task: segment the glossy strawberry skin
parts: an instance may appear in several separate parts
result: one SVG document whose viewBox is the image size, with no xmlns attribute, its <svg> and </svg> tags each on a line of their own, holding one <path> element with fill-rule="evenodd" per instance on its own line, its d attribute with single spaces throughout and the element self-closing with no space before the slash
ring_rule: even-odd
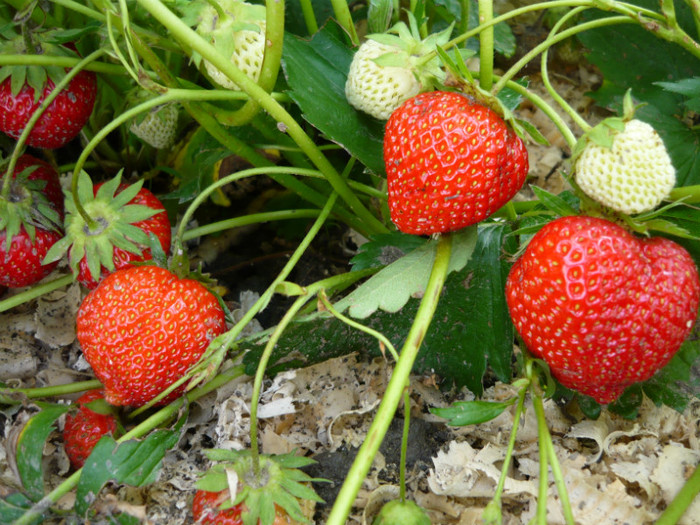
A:
<svg viewBox="0 0 700 525">
<path fill-rule="evenodd" d="M 661 238 L 638 238 L 614 223 L 598 218 L 579 216 L 556 219 L 543 227 L 531 240 L 525 252 L 512 267 L 506 283 L 506 298 L 514 325 L 532 354 L 546 361 L 555 377 L 565 386 L 592 397 L 602 404 L 612 402 L 620 396 L 626 387 L 649 378 L 672 358 L 690 332 L 695 322 L 700 298 L 700 282 L 696 266 L 687 251 L 672 241 Z"/>
<path fill-rule="evenodd" d="M 434 91 L 420 94 L 408 100 L 393 113 L 386 125 L 384 143 L 384 157 L 388 180 L 388 200 L 391 219 L 402 232 L 412 234 L 434 234 L 455 231 L 485 219 L 509 201 L 523 185 L 529 168 L 527 151 L 522 141 L 495 112 L 458 93 Z"/>
<path fill-rule="evenodd" d="M 26 144 L 33 147 L 47 149 L 54 149 L 62 147 L 76 137 L 88 120 L 93 110 L 97 91 L 96 75 L 89 71 L 81 71 L 70 82 L 67 87 L 54 100 L 41 116 L 30 133 Z M 0 130 L 15 139 L 19 137 L 30 119 L 46 97 L 53 91 L 55 84 L 48 78 L 41 96 L 36 101 L 34 89 L 25 84 L 16 96 L 11 93 L 11 78 L 7 78 L 0 85 Z"/>
<path fill-rule="evenodd" d="M 128 203 L 132 205 L 143 205 L 160 212 L 145 220 L 133 223 L 133 225 L 148 233 L 152 233 L 157 237 L 164 252 L 168 253 L 170 249 L 172 231 L 168 216 L 162 203 L 152 192 L 145 188 L 141 188 L 138 194 Z M 113 250 L 113 261 L 116 269 L 126 268 L 135 262 L 151 260 L 152 256 L 150 248 L 142 247 L 141 254 L 138 255 L 115 246 Z M 92 279 L 85 256 L 79 263 L 78 282 L 92 290 L 97 286 L 98 282 Z M 103 266 L 102 271 L 102 278 L 106 277 L 110 272 Z M 117 191 L 117 194 L 128 186 L 122 183 Z M 94 186 L 94 193 L 96 194 L 102 183 Z"/>
<path fill-rule="evenodd" d="M 49 275 L 56 267 L 58 262 L 42 265 L 44 257 L 53 244 L 62 238 L 62 232 L 37 226 L 33 242 L 27 230 L 22 226 L 17 234 L 13 236 L 9 251 L 6 247 L 6 231 L 0 231 L 0 286 L 5 286 L 11 288 L 18 288 L 32 285 Z M 14 177 L 30 166 L 39 166 L 29 175 L 28 180 L 43 180 L 46 184 L 41 191 L 58 214 L 61 220 L 65 214 L 64 202 L 58 174 L 49 164 L 30 155 L 25 154 L 18 158 L 14 172 Z"/>
<path fill-rule="evenodd" d="M 86 406 L 90 402 L 104 398 L 104 392 L 100 390 L 90 390 L 79 397 L 74 404 L 79 406 L 77 411 L 66 416 L 63 434 L 65 450 L 74 469 L 78 469 L 82 467 L 97 443 L 105 434 L 115 435 L 117 428 L 116 418 L 112 415 L 96 413 Z"/>
<path fill-rule="evenodd" d="M 226 330 L 224 313 L 216 298 L 199 282 L 189 279 L 181 279 L 166 269 L 154 266 L 133 266 L 111 273 L 83 301 L 77 314 L 77 336 L 85 356 L 96 376 L 105 386 L 105 399 L 112 405 L 142 406 L 183 375 L 199 359 L 211 340 Z M 170 402 L 184 391 L 184 385 L 164 400 Z"/>
</svg>

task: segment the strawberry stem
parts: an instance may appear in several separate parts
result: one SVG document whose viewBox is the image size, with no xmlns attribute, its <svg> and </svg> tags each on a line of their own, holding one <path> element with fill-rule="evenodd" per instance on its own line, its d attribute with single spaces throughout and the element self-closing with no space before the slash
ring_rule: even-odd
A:
<svg viewBox="0 0 700 525">
<path fill-rule="evenodd" d="M 311 0 L 300 0 L 300 4 L 302 12 L 307 29 L 308 35 L 313 35 L 318 32 L 319 28 L 318 23 L 316 19 Z"/>
<path fill-rule="evenodd" d="M 66 275 L 49 282 L 38 284 L 6 299 L 0 301 L 0 312 L 6 311 L 40 296 L 61 288 L 70 284 L 74 281 L 72 274 L 70 275 Z"/>
<path fill-rule="evenodd" d="M 486 25 L 479 34 L 480 52 L 480 62 L 479 71 L 480 87 L 486 91 L 490 90 L 493 84 L 494 41 L 494 25 Z M 479 0 L 478 4 L 479 24 L 488 24 L 493 18 L 493 4 L 492 0 Z"/>
<path fill-rule="evenodd" d="M 360 43 L 349 8 L 348 4 L 346 0 L 330 0 L 337 20 L 350 37 L 351 41 L 354 46 L 358 46 Z"/>
<path fill-rule="evenodd" d="M 89 390 L 102 388 L 102 383 L 96 380 L 83 381 L 58 385 L 52 385 L 44 387 L 26 388 L 6 388 L 0 389 L 0 403 L 5 404 L 18 404 L 22 400 L 4 396 L 13 396 L 20 395 L 30 399 L 34 399 L 61 396 L 72 394 Z"/>
<path fill-rule="evenodd" d="M 698 465 L 691 476 L 657 520 L 654 525 L 676 525 L 700 492 L 700 465 Z"/>
<path fill-rule="evenodd" d="M 328 517 L 327 525 L 343 525 L 350 512 L 352 505 L 385 436 L 403 394 L 419 349 L 432 320 L 447 274 L 452 244 L 452 236 L 448 234 L 440 237 L 430 278 L 393 373 L 366 437 L 347 475 Z"/>
</svg>

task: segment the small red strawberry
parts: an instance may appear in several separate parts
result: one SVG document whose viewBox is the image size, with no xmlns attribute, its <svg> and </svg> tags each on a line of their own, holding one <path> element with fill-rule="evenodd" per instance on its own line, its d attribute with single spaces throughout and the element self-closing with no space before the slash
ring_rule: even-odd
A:
<svg viewBox="0 0 700 525">
<path fill-rule="evenodd" d="M 93 290 L 99 281 L 114 270 L 127 267 L 134 263 L 152 259 L 149 234 L 154 234 L 164 253 L 169 252 L 171 240 L 171 227 L 165 208 L 154 194 L 137 183 L 130 186 L 121 183 L 119 175 L 110 181 L 93 186 L 87 174 L 81 174 L 78 193 L 86 213 L 95 221 L 94 229 L 90 229 L 85 220 L 78 212 L 71 194 L 67 199 L 66 236 L 48 254 L 46 261 L 59 260 L 65 253 L 69 253 L 70 265 L 80 283 Z"/>
<path fill-rule="evenodd" d="M 384 144 L 384 157 L 388 180 L 388 201 L 391 218 L 401 232 L 413 234 L 433 234 L 454 231 L 476 223 L 488 217 L 509 201 L 523 185 L 529 168 L 527 151 L 523 142 L 496 112 L 461 94 L 453 92 L 434 91 L 420 94 L 408 100 L 393 113 L 386 125 Z"/>
<path fill-rule="evenodd" d="M 242 513 L 246 510 L 245 504 L 241 503 L 225 509 L 220 509 L 220 506 L 226 501 L 230 499 L 230 493 L 227 489 L 219 492 L 210 492 L 202 490 L 198 490 L 195 494 L 192 505 L 193 516 L 196 524 L 203 525 L 243 525 Z M 275 506 L 275 518 L 272 525 L 287 525 L 295 523 L 279 506 Z"/>
<path fill-rule="evenodd" d="M 197 362 L 212 340 L 226 330 L 224 312 L 216 297 L 200 283 L 191 279 L 182 279 L 165 269 L 154 266 L 133 266 L 118 270 L 107 276 L 83 301 L 77 314 L 77 337 L 86 359 L 92 367 L 96 377 L 104 384 L 106 401 L 114 405 L 142 406 L 185 374 L 190 367 Z M 164 402 L 170 401 L 184 392 L 184 385 L 171 394 Z"/>
<path fill-rule="evenodd" d="M 87 122 L 92 112 L 96 98 L 97 84 L 95 73 L 83 70 L 77 74 L 49 105 L 34 126 L 28 137 L 26 144 L 33 147 L 48 149 L 60 148 L 76 137 Z M 15 139 L 21 135 L 29 120 L 67 71 L 60 68 L 41 68 L 37 66 L 4 66 L 0 72 L 0 130 Z M 55 46 L 45 45 L 40 49 L 44 53 L 48 52 L 70 56 L 75 56 L 74 51 L 68 46 Z M 20 39 L 10 45 L 14 47 L 15 52 L 25 52 L 24 40 Z"/>
<path fill-rule="evenodd" d="M 44 256 L 63 236 L 62 225 L 64 206 L 57 172 L 47 163 L 28 155 L 23 155 L 18 159 L 11 178 L 5 173 L 3 177 L 2 192 L 0 196 L 0 286 L 15 288 L 32 285 L 47 276 L 57 266 L 57 261 L 43 264 Z M 0 169 L 5 172 L 7 165 Z"/>
<path fill-rule="evenodd" d="M 583 216 L 570 216 L 557 219 L 544 226 L 530 241 L 525 252 L 514 264 L 507 279 L 506 290 L 507 303 L 515 326 L 532 354 L 546 361 L 555 377 L 564 385 L 594 398 L 601 404 L 616 400 L 628 386 L 648 379 L 671 359 L 690 332 L 696 320 L 700 298 L 700 280 L 693 260 L 684 248 L 666 238 L 640 238 L 608 220 Z"/>
<path fill-rule="evenodd" d="M 78 407 L 77 411 L 66 416 L 63 434 L 65 450 L 73 467 L 77 469 L 81 468 L 97 443 L 103 435 L 109 434 L 115 435 L 117 431 L 117 421 L 114 415 L 97 413 L 90 409 L 87 404 L 104 398 L 104 392 L 100 390 L 92 390 L 85 393 L 77 399 L 75 403 Z"/>
</svg>

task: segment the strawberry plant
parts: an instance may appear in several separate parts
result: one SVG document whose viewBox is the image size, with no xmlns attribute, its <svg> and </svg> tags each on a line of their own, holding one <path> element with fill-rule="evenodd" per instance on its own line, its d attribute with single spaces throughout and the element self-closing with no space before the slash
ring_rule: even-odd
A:
<svg viewBox="0 0 700 525">
<path fill-rule="evenodd" d="M 588 523 L 588 502 L 615 496 L 618 505 L 635 500 L 628 522 L 680 523 L 700 489 L 695 430 L 682 430 L 700 397 L 697 374 L 700 240 L 698 137 L 699 12 L 694 1 L 561 0 L 528 3 L 497 14 L 491 1 L 393 1 L 91 0 L 86 2 L 11 0 L 0 5 L 0 122 L 2 157 L 0 203 L 0 326 L 10 326 L 0 343 L 30 340 L 24 359 L 36 368 L 24 375 L 0 361 L 0 397 L 11 483 L 0 482 L 0 523 L 110 522 L 287 523 L 418 523 L 478 520 L 488 523 Z M 302 372 L 350 356 L 381 366 L 383 376 L 352 383 L 352 390 L 372 385 L 371 402 L 333 381 L 303 396 Z M 612 422 L 629 419 L 640 425 L 651 409 L 659 448 L 663 428 L 679 428 L 668 447 L 613 463 Z M 56 302 L 74 300 L 65 309 L 76 342 L 49 340 L 42 327 L 25 328 Z M 435 466 L 410 471 L 413 429 L 437 424 L 446 440 L 428 453 Z M 348 449 L 338 485 L 329 488 L 323 470 L 326 457 Z M 50 466 L 61 440 L 75 470 Z M 566 446 L 580 437 L 598 442 L 600 457 L 583 446 L 568 454 Z M 166 517 L 153 510 L 166 491 L 176 491 Z M 444 453 L 455 480 L 439 479 L 438 463 Z M 157 483 L 174 474 L 177 461 L 187 461 L 167 490 Z M 394 421 L 399 429 L 395 449 L 379 449 L 391 440 Z M 573 83 L 598 77 L 587 94 Z M 334 393 L 330 409 L 318 400 L 327 390 Z M 670 406 L 676 423 L 657 423 Z M 606 492 L 602 474 L 619 478 Z M 385 491 L 380 505 L 370 486 Z M 352 416 L 367 422 L 342 426 Z M 303 407 L 318 411 L 303 419 Z"/>
</svg>

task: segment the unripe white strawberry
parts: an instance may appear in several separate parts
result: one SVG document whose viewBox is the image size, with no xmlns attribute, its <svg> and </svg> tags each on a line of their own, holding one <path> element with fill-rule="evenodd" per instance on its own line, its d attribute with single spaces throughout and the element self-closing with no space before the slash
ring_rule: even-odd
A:
<svg viewBox="0 0 700 525">
<path fill-rule="evenodd" d="M 372 40 L 368 40 L 363 43 L 355 54 L 351 64 L 345 88 L 347 100 L 354 107 L 379 119 L 384 120 L 388 119 L 392 112 L 406 100 L 416 95 L 422 90 L 422 86 L 412 71 L 406 67 L 380 66 L 373 60 L 389 53 L 401 53 L 397 48 Z"/>
<path fill-rule="evenodd" d="M 575 179 L 580 188 L 590 197 L 613 210 L 631 215 L 649 211 L 657 207 L 669 194 L 675 184 L 675 170 L 663 141 L 651 125 L 633 118 L 624 124 L 624 129 L 614 134 L 610 148 L 590 140 L 583 149 L 575 164 Z"/>
<path fill-rule="evenodd" d="M 260 75 L 266 43 L 265 33 L 266 29 L 265 15 L 266 11 L 264 6 L 250 4 L 237 0 L 219 0 L 219 5 L 224 15 L 222 17 L 212 5 L 206 5 L 201 9 L 197 28 L 197 32 L 208 39 L 224 56 L 230 57 L 232 63 L 236 66 L 252 80 L 257 81 Z M 240 87 L 215 66 L 205 59 L 204 66 L 212 81 L 224 88 L 238 91 Z"/>
<path fill-rule="evenodd" d="M 178 109 L 175 105 L 167 104 L 168 105 L 158 106 L 149 111 L 140 122 L 134 121 L 129 128 L 131 132 L 145 142 L 157 149 L 163 149 L 169 147 L 174 143 L 176 135 L 178 118 Z"/>
<path fill-rule="evenodd" d="M 430 36 L 424 40 L 409 31 L 405 24 L 400 23 L 390 30 L 398 34 L 380 34 L 368 35 L 368 39 L 359 48 L 355 54 L 351 63 L 345 87 L 346 98 L 353 107 L 381 120 L 385 120 L 405 101 L 423 91 L 430 89 L 436 79 L 440 79 L 444 76 L 440 68 L 440 63 L 437 57 L 426 62 L 422 59 L 428 54 L 435 51 L 435 46 L 446 43 L 452 30 L 451 25 L 447 30 Z"/>
</svg>

